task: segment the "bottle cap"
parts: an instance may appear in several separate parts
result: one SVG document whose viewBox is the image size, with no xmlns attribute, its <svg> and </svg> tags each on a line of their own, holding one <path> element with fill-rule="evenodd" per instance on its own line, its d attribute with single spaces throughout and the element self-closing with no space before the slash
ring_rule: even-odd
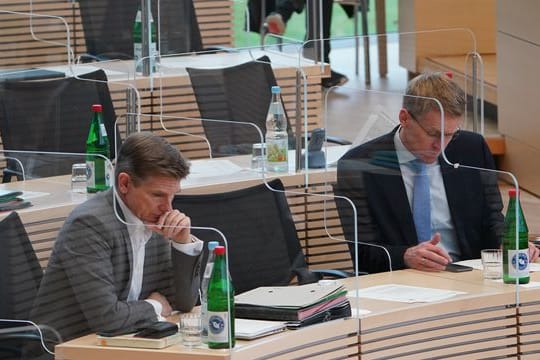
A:
<svg viewBox="0 0 540 360">
<path fill-rule="evenodd" d="M 511 197 L 515 198 L 517 194 L 517 190 L 514 188 L 512 188 L 508 190 L 509 197 Z"/>
<path fill-rule="evenodd" d="M 102 105 L 100 104 L 93 104 L 91 108 L 92 112 L 102 112 Z"/>
<path fill-rule="evenodd" d="M 225 253 L 225 247 L 223 246 L 216 246 L 214 250 L 215 255 L 224 255 Z"/>
<path fill-rule="evenodd" d="M 271 90 L 272 94 L 276 94 L 280 93 L 281 89 L 280 91 L 280 86 L 272 86 Z"/>
<path fill-rule="evenodd" d="M 213 251 L 218 245 L 219 247 L 219 242 L 215 241 L 209 241 L 207 244 L 208 249 L 211 251 Z"/>
</svg>

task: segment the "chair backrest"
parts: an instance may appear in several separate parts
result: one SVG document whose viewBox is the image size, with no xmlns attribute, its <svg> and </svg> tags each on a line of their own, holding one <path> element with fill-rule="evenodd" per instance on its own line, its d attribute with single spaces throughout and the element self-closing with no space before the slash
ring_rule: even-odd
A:
<svg viewBox="0 0 540 360">
<path fill-rule="evenodd" d="M 88 53 L 99 58 L 118 59 L 132 59 L 134 55 L 132 30 L 140 0 L 78 0 Z M 160 26 L 160 37 L 158 41 L 160 54 L 169 54 L 189 52 L 202 50 L 201 36 L 192 0 L 159 0 L 160 9 L 158 13 L 158 0 L 153 0 L 151 6 L 156 32 Z M 158 25 L 158 16 L 160 17 Z"/>
<path fill-rule="evenodd" d="M 41 343 L 41 335 L 33 328 L 27 327 L 25 323 L 10 321 L 14 320 L 29 320 L 35 297 L 39 288 L 43 273 L 33 248 L 23 224 L 17 212 L 12 212 L 0 222 L 0 319 L 7 319 L 0 322 L 0 359 L 48 359 L 53 358 L 43 350 Z M 51 350 L 57 342 L 54 334 L 50 334 L 46 329 L 42 329 L 44 337 L 43 341 Z"/>
<path fill-rule="evenodd" d="M 0 222 L 0 246 L 2 250 L 0 252 L 0 294 L 0 318 L 9 319 L 28 320 L 33 304 L 34 299 L 40 284 L 42 275 L 42 270 L 21 220 L 16 212 L 12 212 Z"/>
<path fill-rule="evenodd" d="M 91 104 L 102 103 L 105 126 L 111 140 L 111 158 L 115 155 L 114 137 L 116 116 L 107 84 L 107 78 L 103 70 L 98 70 L 79 77 L 91 80 L 87 81 L 71 77 L 43 80 L 23 80 L 15 81 L 7 80 L 0 82 L 0 129 L 4 150 L 18 150 L 84 153 L 86 140 L 91 119 Z M 35 154 L 5 153 L 21 160 L 26 174 L 29 178 L 58 175 L 70 173 L 72 162 L 80 162 L 84 160 L 71 156 L 68 161 L 59 161 L 61 157 L 54 157 L 49 155 L 39 156 Z M 8 160 L 8 169 L 21 170 L 16 162 Z"/>
<path fill-rule="evenodd" d="M 229 67 L 212 69 L 192 68 L 187 69 L 198 106 L 199 111 L 203 119 L 227 120 L 233 122 L 245 122 L 257 125 L 265 137 L 266 131 L 266 118 L 271 98 L 271 87 L 277 84 L 268 56 L 264 56 L 256 60 Z M 259 133 L 251 126 L 236 126 L 223 123 L 203 121 L 203 126 L 206 136 L 210 143 L 214 156 L 228 156 L 234 154 L 246 154 L 252 152 L 252 144 L 261 142 Z M 294 139 L 288 117 L 287 118 L 287 130 L 289 134 L 289 146 L 294 148 Z"/>
<path fill-rule="evenodd" d="M 283 285 L 289 284 L 295 274 L 307 271 L 307 267 L 297 234 L 281 180 L 275 179 L 268 184 L 274 191 L 270 190 L 264 183 L 251 187 L 223 193 L 196 195 L 177 195 L 172 203 L 174 207 L 190 216 L 192 227 L 211 227 L 220 230 L 226 237 L 229 248 L 229 269 L 236 292 L 240 293 L 260 286 Z M 222 241 L 218 233 L 210 230 L 192 229 L 192 233 L 205 242 L 213 240 Z M 315 281 L 319 278 L 307 279 L 302 282 Z"/>
</svg>

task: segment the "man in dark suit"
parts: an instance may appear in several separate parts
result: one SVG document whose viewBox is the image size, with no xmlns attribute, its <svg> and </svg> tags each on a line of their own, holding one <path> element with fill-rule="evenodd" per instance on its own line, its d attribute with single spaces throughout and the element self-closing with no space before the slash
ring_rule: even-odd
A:
<svg viewBox="0 0 540 360">
<path fill-rule="evenodd" d="M 358 260 L 359 269 L 370 273 L 407 268 L 429 271 L 442 271 L 449 262 L 480 257 L 480 249 L 499 248 L 505 221 L 501 212 L 503 207 L 495 173 L 473 168 L 494 169 L 494 161 L 485 141 L 481 135 L 459 129 L 465 110 L 465 94 L 452 80 L 442 73 L 426 73 L 418 76 L 409 83 L 399 115 L 399 125 L 389 133 L 348 151 L 338 162 L 336 194 L 349 198 L 357 209 Z M 418 224 L 423 220 L 417 220 L 414 208 L 416 170 L 419 163 L 423 164 L 429 189 L 427 197 L 429 232 L 419 230 Z M 354 260 L 355 256 L 354 235 L 354 215 L 351 204 L 338 198 L 338 206 L 346 237 Z M 531 247 L 531 262 L 538 258 L 538 249 Z M 450 163 L 465 165 L 456 167 L 450 165 L 443 159 L 443 151 Z"/>
<path fill-rule="evenodd" d="M 148 133 L 137 133 L 128 137 L 122 146 L 117 157 L 115 172 L 116 188 L 95 195 L 75 209 L 66 220 L 56 241 L 36 299 L 31 319 L 40 324 L 46 324 L 59 332 L 64 341 L 93 332 L 122 332 L 146 326 L 171 313 L 172 309 L 188 312 L 196 303 L 200 278 L 200 256 L 203 243 L 190 234 L 190 217 L 171 207 L 172 198 L 180 189 L 180 181 L 189 174 L 189 165 L 177 149 L 163 139 Z"/>
</svg>

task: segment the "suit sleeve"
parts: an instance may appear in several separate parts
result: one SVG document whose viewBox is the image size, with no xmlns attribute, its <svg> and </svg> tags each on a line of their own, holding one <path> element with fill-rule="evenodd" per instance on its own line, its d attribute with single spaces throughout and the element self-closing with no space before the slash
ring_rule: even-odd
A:
<svg viewBox="0 0 540 360">
<path fill-rule="evenodd" d="M 114 242 L 123 241 L 121 232 L 110 230 L 115 228 L 114 225 L 107 226 L 100 216 L 88 215 L 76 217 L 64 228 L 59 235 L 62 247 L 60 254 L 62 265 L 77 301 L 92 331 L 111 331 L 136 328 L 158 320 L 152 306 L 145 301 L 133 301 L 121 300 L 118 295 L 120 290 L 117 289 L 118 277 L 129 279 L 129 264 L 127 252 L 129 249 L 125 244 L 123 257 L 113 250 Z M 111 223 L 117 219 L 110 219 Z"/>
<path fill-rule="evenodd" d="M 376 203 L 380 206 L 385 206 L 376 199 L 370 199 L 365 182 L 365 174 L 358 161 L 349 157 L 340 160 L 338 164 L 337 179 L 337 185 L 334 190 L 336 194 L 347 198 L 352 202 L 342 199 L 336 199 L 337 205 L 345 236 L 349 243 L 353 263 L 355 259 L 355 249 L 354 242 L 355 238 L 354 219 L 356 219 L 356 231 L 358 243 L 358 266 L 360 271 L 371 273 L 388 271 L 392 269 L 400 269 L 405 267 L 403 256 L 406 250 L 410 245 L 401 244 L 400 239 L 383 238 L 383 233 L 374 217 L 369 205 L 370 201 Z M 353 204 L 356 211 L 356 218 L 354 215 Z"/>
<path fill-rule="evenodd" d="M 483 241 L 482 248 L 497 248 L 500 246 L 504 229 L 504 217 L 502 213 L 503 206 L 498 183 L 498 178 L 496 173 L 491 171 L 486 173 L 485 171 L 480 174 L 483 188 L 484 190 L 484 209 L 485 215 L 483 218 Z M 482 151 L 484 163 L 484 167 L 488 169 L 495 169 L 494 160 L 486 142 L 482 139 Z"/>
<path fill-rule="evenodd" d="M 195 256 L 188 255 L 173 248 L 171 252 L 173 268 L 173 276 L 175 291 L 174 304 L 176 309 L 185 312 L 189 312 L 196 305 L 198 297 L 200 284 L 200 272 L 202 253 Z"/>
</svg>

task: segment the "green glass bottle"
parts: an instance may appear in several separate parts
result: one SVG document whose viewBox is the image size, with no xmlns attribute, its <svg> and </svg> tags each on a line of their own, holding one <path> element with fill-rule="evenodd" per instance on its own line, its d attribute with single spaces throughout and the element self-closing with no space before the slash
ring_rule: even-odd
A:
<svg viewBox="0 0 540 360">
<path fill-rule="evenodd" d="M 110 187 L 110 174 L 106 160 L 102 157 L 93 155 L 94 154 L 102 155 L 107 158 L 110 158 L 110 152 L 109 141 L 104 123 L 103 124 L 102 108 L 102 104 L 95 104 L 91 107 L 93 115 L 86 143 L 87 187 L 87 192 L 92 193 L 105 190 Z"/>
<path fill-rule="evenodd" d="M 515 284 L 517 277 L 519 284 L 526 284 L 530 282 L 529 267 L 528 244 L 528 229 L 519 200 L 516 189 L 509 189 L 509 203 L 505 218 L 505 229 L 503 239 L 503 282 L 509 284 Z M 518 227 L 519 238 L 518 245 L 518 249 L 516 249 L 516 224 Z M 518 210 L 518 217 L 519 221 L 516 221 L 516 206 Z"/>
<path fill-rule="evenodd" d="M 208 312 L 208 347 L 214 349 L 235 347 L 234 312 L 234 289 L 226 266 L 225 255 L 225 247 L 218 246 L 214 248 L 215 258 L 212 274 L 208 288 L 208 298 L 207 302 Z M 229 325 L 232 331 L 229 334 Z M 229 303 L 227 294 L 229 294 Z M 229 291 L 227 293 L 227 286 Z"/>
<path fill-rule="evenodd" d="M 135 70 L 140 73 L 143 71 L 142 50 L 142 12 L 139 4 L 135 20 L 134 22 L 132 36 L 133 38 Z M 157 54 L 156 37 L 156 33 L 155 29 L 152 15 L 150 9 L 150 25 L 151 37 L 149 53 L 150 69 L 151 73 L 156 72 L 156 58 Z"/>
</svg>

